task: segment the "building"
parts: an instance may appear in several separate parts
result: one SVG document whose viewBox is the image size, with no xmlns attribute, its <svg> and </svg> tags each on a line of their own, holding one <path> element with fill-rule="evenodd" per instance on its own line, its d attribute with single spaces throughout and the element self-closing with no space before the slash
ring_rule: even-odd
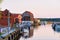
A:
<svg viewBox="0 0 60 40">
<path fill-rule="evenodd" d="M 28 17 L 30 21 L 33 21 L 34 19 L 34 17 L 32 13 L 28 11 L 25 11 L 22 15 L 23 19 L 26 20 L 24 19 L 28 20 Z"/>
<path fill-rule="evenodd" d="M 19 18 L 19 16 L 22 17 L 20 15 L 22 14 L 18 14 L 9 12 L 9 10 L 5 9 L 4 11 L 0 11 L 0 27 L 8 27 L 8 16 L 10 18 L 9 22 L 10 20 L 10 26 L 12 27 L 14 23 L 16 18 L 20 19 Z M 11 14 L 10 15 L 10 16 L 7 15 Z M 21 19 L 20 20 L 21 22 Z"/>
</svg>

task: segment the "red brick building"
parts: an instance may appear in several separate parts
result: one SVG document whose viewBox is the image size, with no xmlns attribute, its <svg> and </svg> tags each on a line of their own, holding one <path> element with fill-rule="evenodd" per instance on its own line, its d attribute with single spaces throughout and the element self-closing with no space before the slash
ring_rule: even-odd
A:
<svg viewBox="0 0 60 40">
<path fill-rule="evenodd" d="M 8 15 L 10 13 L 10 22 L 10 26 L 13 26 L 14 23 L 16 18 L 18 18 L 19 15 L 22 15 L 20 14 L 11 13 L 8 11 L 10 10 L 5 9 L 7 10 L 1 11 L 0 12 L 0 26 L 4 27 L 8 26 Z"/>
<path fill-rule="evenodd" d="M 0 27 L 8 27 L 8 14 L 10 14 L 10 24 L 11 28 L 16 21 L 15 19 L 18 18 L 19 20 L 17 21 L 21 22 L 23 17 L 24 20 L 24 17 L 27 21 L 29 17 L 30 21 L 34 21 L 34 17 L 32 13 L 28 11 L 26 11 L 22 14 L 14 13 L 9 12 L 9 10 L 5 9 L 4 11 L 0 11 Z"/>
<path fill-rule="evenodd" d="M 33 22 L 34 18 L 33 13 L 29 12 L 30 11 L 25 11 L 22 15 L 23 19 L 27 19 L 27 21 L 29 17 L 31 22 L 32 20 Z"/>
</svg>

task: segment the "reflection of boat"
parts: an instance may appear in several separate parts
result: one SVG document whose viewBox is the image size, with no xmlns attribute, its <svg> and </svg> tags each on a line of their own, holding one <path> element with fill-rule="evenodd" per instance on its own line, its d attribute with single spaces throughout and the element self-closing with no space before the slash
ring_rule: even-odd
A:
<svg viewBox="0 0 60 40">
<path fill-rule="evenodd" d="M 40 21 L 41 25 L 46 25 L 48 23 L 45 21 L 41 21 L 41 23 Z"/>
<path fill-rule="evenodd" d="M 31 21 L 22 21 L 23 29 L 22 27 L 23 32 L 23 36 L 26 37 L 28 37 L 28 38 L 32 36 L 33 36 L 33 26 L 31 26 Z M 24 36 L 24 35 L 25 35 L 26 36 Z"/>
<path fill-rule="evenodd" d="M 52 26 L 53 30 L 57 32 L 60 32 L 60 23 L 56 22 L 58 23 L 53 23 Z"/>
</svg>

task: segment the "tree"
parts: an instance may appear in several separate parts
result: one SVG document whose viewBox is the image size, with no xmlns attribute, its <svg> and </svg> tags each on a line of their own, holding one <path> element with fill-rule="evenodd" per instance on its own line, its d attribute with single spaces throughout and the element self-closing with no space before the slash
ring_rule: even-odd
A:
<svg viewBox="0 0 60 40">
<path fill-rule="evenodd" d="M 0 0 L 0 4 L 1 4 L 3 0 Z"/>
<path fill-rule="evenodd" d="M 0 4 L 1 4 L 3 0 L 0 0 Z M 1 7 L 0 9 L 1 11 Z"/>
</svg>

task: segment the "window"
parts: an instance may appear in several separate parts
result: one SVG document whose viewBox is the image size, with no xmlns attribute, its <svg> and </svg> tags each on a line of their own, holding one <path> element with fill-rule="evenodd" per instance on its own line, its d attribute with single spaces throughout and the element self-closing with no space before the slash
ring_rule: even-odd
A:
<svg viewBox="0 0 60 40">
<path fill-rule="evenodd" d="M 21 19 L 24 21 L 30 21 L 30 17 L 28 16 L 26 16 Z"/>
</svg>

